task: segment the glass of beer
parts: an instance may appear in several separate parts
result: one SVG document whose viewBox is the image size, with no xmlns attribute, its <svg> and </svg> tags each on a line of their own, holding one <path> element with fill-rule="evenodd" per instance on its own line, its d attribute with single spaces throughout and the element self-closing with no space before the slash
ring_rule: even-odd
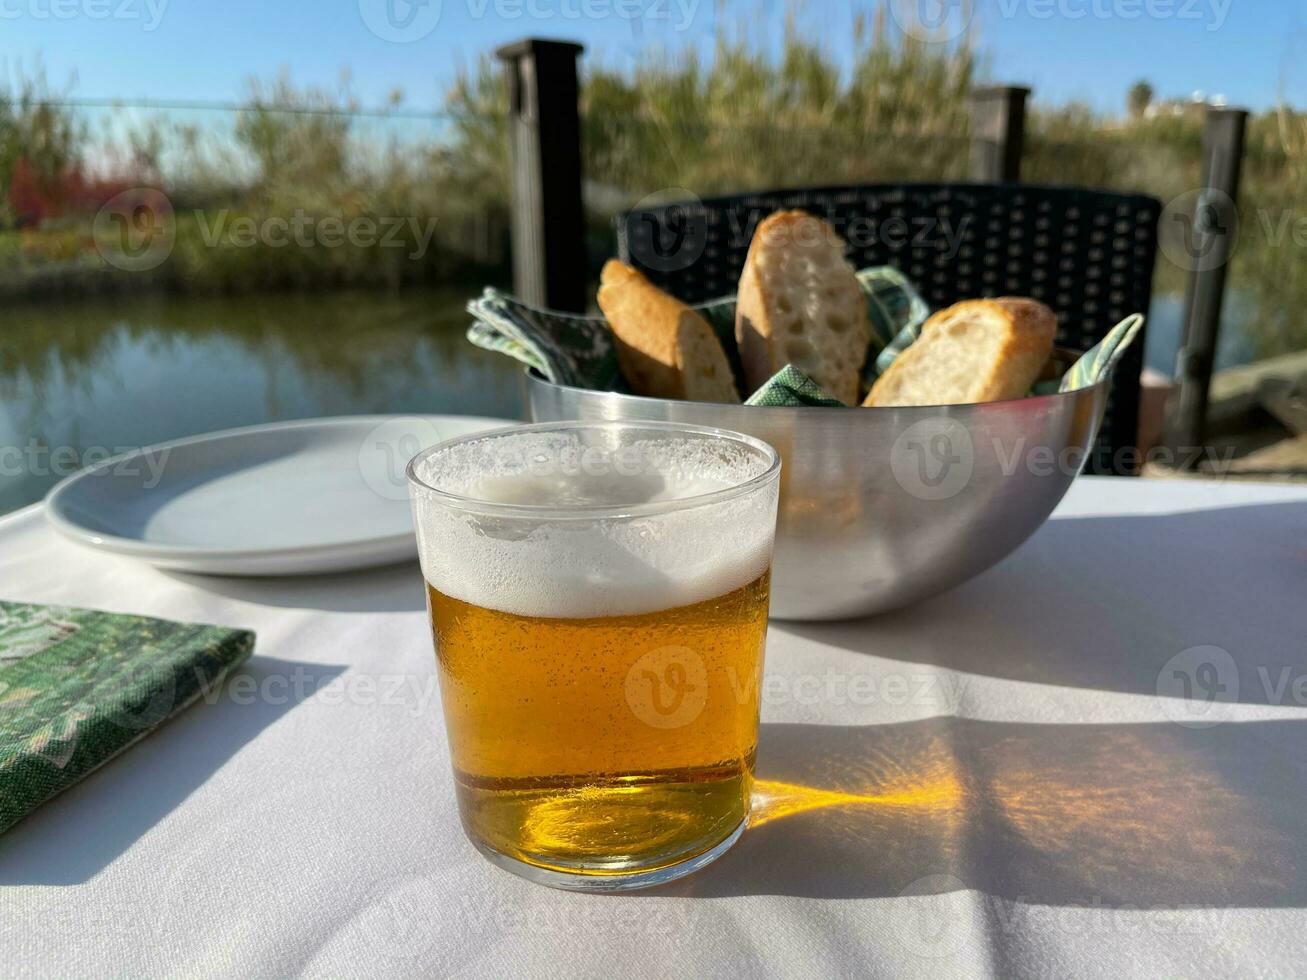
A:
<svg viewBox="0 0 1307 980">
<path fill-rule="evenodd" d="M 661 884 L 704 866 L 734 844 L 747 820 L 754 766 L 780 459 L 767 443 L 723 430 L 652 422 L 561 422 L 483 432 L 440 444 L 414 457 L 408 471 L 457 800 L 466 835 L 490 860 L 533 881 L 563 888 L 607 891 Z"/>
</svg>

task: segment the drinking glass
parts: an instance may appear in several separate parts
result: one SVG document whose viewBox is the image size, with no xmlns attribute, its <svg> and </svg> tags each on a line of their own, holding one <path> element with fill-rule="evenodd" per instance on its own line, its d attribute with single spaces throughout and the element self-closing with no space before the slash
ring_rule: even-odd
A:
<svg viewBox="0 0 1307 980">
<path fill-rule="evenodd" d="M 747 820 L 754 767 L 780 461 L 774 449 L 759 440 L 719 429 L 651 422 L 560 422 L 474 434 L 437 445 L 412 459 L 408 473 L 459 813 L 468 838 L 492 861 L 534 881 L 567 889 L 615 890 L 661 883 L 694 871 L 723 853 L 739 837 Z"/>
</svg>

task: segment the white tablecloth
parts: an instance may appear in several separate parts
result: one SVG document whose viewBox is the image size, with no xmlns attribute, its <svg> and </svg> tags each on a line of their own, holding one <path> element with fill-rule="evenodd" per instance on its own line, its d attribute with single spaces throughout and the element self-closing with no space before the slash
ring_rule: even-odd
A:
<svg viewBox="0 0 1307 980">
<path fill-rule="evenodd" d="M 465 840 L 457 822 L 417 567 L 327 579 L 235 580 L 171 575 L 58 540 L 34 507 L 0 520 L 0 596 L 253 627 L 259 641 L 246 675 L 0 837 L 0 975 L 400 975 L 511 976 L 1160 975 L 1301 973 L 1307 946 L 1307 492 L 1302 487 L 1080 479 L 1052 521 L 1013 556 L 963 588 L 914 608 L 863 622 L 771 626 L 758 772 L 770 790 L 758 826 L 706 873 L 655 893 L 616 897 L 567 894 L 531 885 L 486 863 Z"/>
</svg>

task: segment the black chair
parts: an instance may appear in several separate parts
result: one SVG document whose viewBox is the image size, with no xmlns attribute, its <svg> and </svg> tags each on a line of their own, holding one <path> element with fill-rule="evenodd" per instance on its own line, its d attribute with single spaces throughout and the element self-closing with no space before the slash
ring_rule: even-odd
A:
<svg viewBox="0 0 1307 980">
<path fill-rule="evenodd" d="M 1125 315 L 1149 310 L 1160 203 L 1150 197 L 1073 188 L 1012 184 L 927 184 L 922 183 L 781 190 L 660 205 L 631 212 L 618 218 L 619 254 L 657 284 L 690 303 L 734 293 L 755 226 L 774 210 L 797 207 L 826 218 L 849 243 L 850 260 L 858 267 L 892 264 L 910 278 L 933 309 L 978 296 L 1028 295 L 1047 303 L 1059 316 L 1058 345 L 1079 351 L 1087 350 Z M 1140 337 L 1118 367 L 1097 447 L 1086 469 L 1094 473 L 1134 473 L 1138 461 L 1118 451 L 1135 447 L 1144 338 Z"/>
</svg>

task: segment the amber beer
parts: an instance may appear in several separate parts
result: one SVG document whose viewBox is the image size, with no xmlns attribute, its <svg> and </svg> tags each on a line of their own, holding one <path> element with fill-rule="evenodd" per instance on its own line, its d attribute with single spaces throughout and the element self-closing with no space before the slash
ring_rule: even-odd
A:
<svg viewBox="0 0 1307 980">
<path fill-rule="evenodd" d="M 563 887 L 626 887 L 668 879 L 716 856 L 740 833 L 748 814 L 756 747 L 778 464 L 769 446 L 707 430 L 645 423 L 557 423 L 484 438 L 494 445 L 477 447 L 476 436 L 428 451 L 412 463 L 415 512 L 455 787 L 465 832 L 489 857 L 528 877 Z M 571 465 L 578 446 L 628 451 L 629 473 L 596 463 L 597 472 Z"/>
<path fill-rule="evenodd" d="M 692 604 L 639 615 L 575 618 L 514 615 L 451 598 L 428 586 L 430 613 L 460 808 L 469 833 L 496 850 L 532 864 L 600 873 L 632 867 L 657 868 L 705 851 L 728 836 L 747 816 L 757 737 L 760 678 L 768 605 L 767 573 L 729 592 Z"/>
</svg>

